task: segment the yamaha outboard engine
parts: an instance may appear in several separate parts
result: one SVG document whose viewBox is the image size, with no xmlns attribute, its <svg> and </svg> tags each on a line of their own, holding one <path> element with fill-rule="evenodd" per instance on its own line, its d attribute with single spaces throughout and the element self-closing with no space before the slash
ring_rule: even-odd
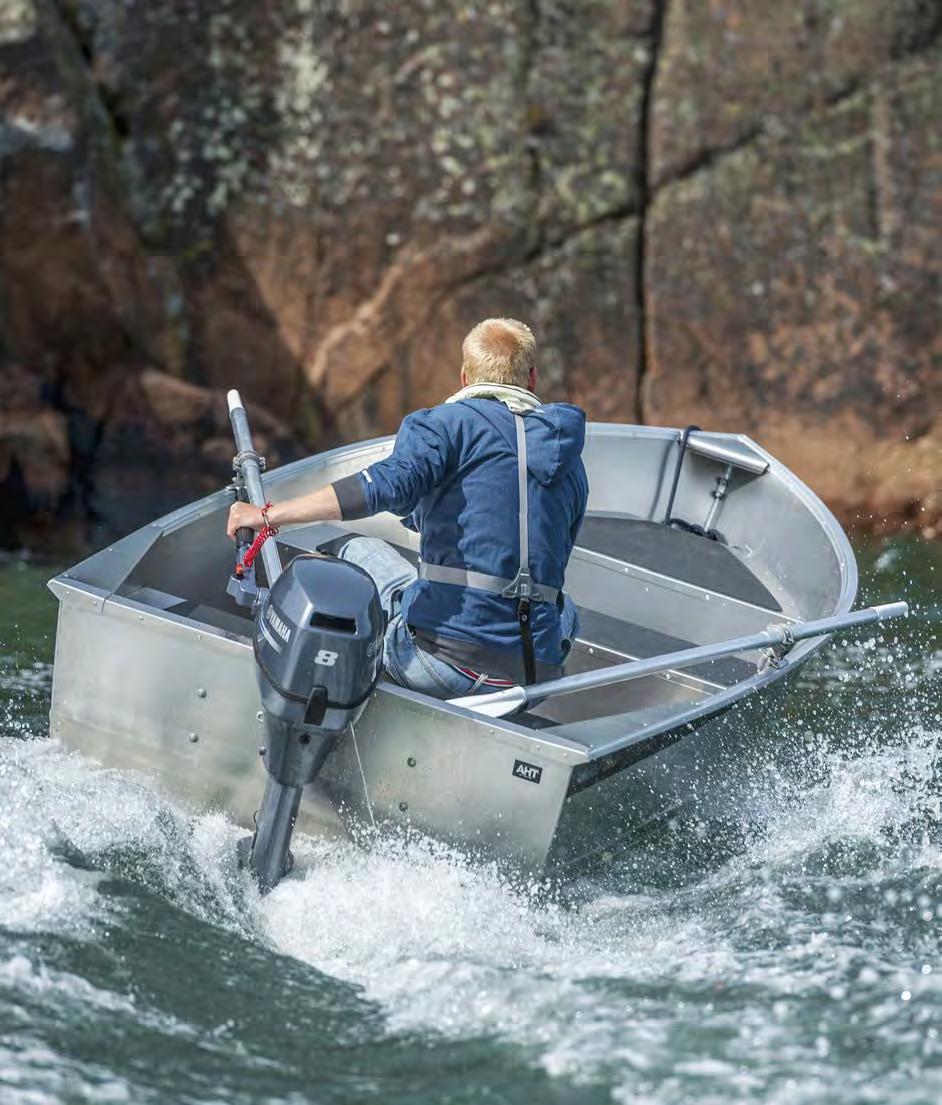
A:
<svg viewBox="0 0 942 1105">
<path fill-rule="evenodd" d="M 289 845 L 304 786 L 315 778 L 339 735 L 358 718 L 381 676 L 384 620 L 377 590 L 369 574 L 354 565 L 329 556 L 305 555 L 296 557 L 277 579 L 255 616 L 254 647 L 266 734 L 264 761 L 269 776 L 253 839 L 242 847 L 263 893 L 272 888 L 291 867 Z"/>
</svg>

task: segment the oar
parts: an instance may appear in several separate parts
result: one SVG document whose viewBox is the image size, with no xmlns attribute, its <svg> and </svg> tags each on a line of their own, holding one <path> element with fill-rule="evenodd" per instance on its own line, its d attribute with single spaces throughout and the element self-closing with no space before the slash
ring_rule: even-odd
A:
<svg viewBox="0 0 942 1105">
<path fill-rule="evenodd" d="M 264 507 L 267 502 L 262 482 L 259 456 L 254 447 L 246 412 L 238 390 L 228 391 L 227 398 L 230 420 L 236 444 L 237 454 L 234 463 L 241 472 L 249 502 L 258 507 Z M 269 588 L 282 572 L 281 560 L 275 542 L 270 540 L 261 545 L 261 554 L 265 567 Z"/>
<path fill-rule="evenodd" d="M 530 686 L 517 686 L 490 694 L 452 699 L 449 703 L 492 717 L 502 717 L 536 705 L 550 698 L 609 685 L 665 671 L 685 668 L 738 653 L 767 647 L 789 649 L 795 642 L 847 629 L 908 615 L 908 603 L 900 601 L 824 618 L 790 625 L 772 625 L 756 634 L 663 654 L 649 658 L 616 665 L 603 669 L 568 676 Z"/>
</svg>

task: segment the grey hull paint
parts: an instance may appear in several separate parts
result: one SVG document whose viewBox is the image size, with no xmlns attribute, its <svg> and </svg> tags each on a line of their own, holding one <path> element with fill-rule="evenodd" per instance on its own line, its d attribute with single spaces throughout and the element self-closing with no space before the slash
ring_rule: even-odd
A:
<svg viewBox="0 0 942 1105">
<path fill-rule="evenodd" d="M 578 697 L 537 719 L 488 719 L 391 685 L 381 686 L 353 733 L 343 737 L 303 802 L 299 828 L 320 833 L 350 833 L 371 822 L 422 832 L 485 856 L 532 868 L 579 853 L 579 829 L 589 809 L 606 810 L 606 794 L 617 794 L 621 816 L 640 822 L 676 806 L 697 779 L 683 764 L 730 750 L 725 712 L 795 672 L 821 642 L 807 641 L 793 649 L 782 666 L 727 684 L 685 674 L 638 681 L 627 704 L 596 695 L 584 712 Z M 224 560 L 232 555 L 220 532 L 231 493 L 222 491 L 152 524 L 50 581 L 60 603 L 51 717 L 51 733 L 109 766 L 141 771 L 197 809 L 217 809 L 250 826 L 266 781 L 258 753 L 262 730 L 247 625 L 205 595 L 225 586 Z M 716 521 L 728 535 L 733 553 L 782 606 L 781 614 L 586 549 L 579 553 L 570 584 L 577 601 L 604 612 L 642 611 L 649 631 L 699 643 L 727 636 L 727 629 L 847 611 L 856 594 L 856 567 L 845 537 L 828 511 L 800 481 L 745 437 L 706 434 L 721 452 L 729 444 L 769 463 L 765 475 L 742 471 Z M 586 450 L 593 512 L 656 519 L 663 509 L 678 437 L 675 430 L 592 425 Z M 342 449 L 265 474 L 268 495 L 283 498 L 350 474 L 388 452 L 388 439 Z M 696 455 L 686 462 L 673 513 L 699 520 L 709 510 L 719 462 Z M 407 543 L 397 522 L 387 516 L 356 524 L 360 531 Z M 621 656 L 584 641 L 579 662 L 616 662 Z M 299 549 L 310 547 L 305 530 L 282 535 Z"/>
</svg>

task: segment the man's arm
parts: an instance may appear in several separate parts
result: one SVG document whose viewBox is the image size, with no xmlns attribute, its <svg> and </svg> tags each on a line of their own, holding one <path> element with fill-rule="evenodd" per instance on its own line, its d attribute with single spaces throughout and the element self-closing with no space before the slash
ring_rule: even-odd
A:
<svg viewBox="0 0 942 1105">
<path fill-rule="evenodd" d="M 421 498 L 441 483 L 454 461 L 451 438 L 442 422 L 439 407 L 412 413 L 402 421 L 391 455 L 363 471 L 337 481 L 334 485 L 343 519 L 356 519 L 387 511 L 402 517 L 412 514 Z"/>
<path fill-rule="evenodd" d="M 269 522 L 276 527 L 288 524 L 341 520 L 341 510 L 333 486 L 329 485 L 319 490 L 274 504 L 268 511 Z M 243 527 L 259 530 L 265 524 L 260 508 L 244 502 L 235 502 L 230 509 L 227 525 L 227 535 L 234 539 L 236 530 Z"/>
<path fill-rule="evenodd" d="M 267 512 L 272 525 L 357 519 L 388 510 L 400 515 L 408 515 L 414 510 L 419 498 L 441 481 L 451 461 L 451 445 L 448 437 L 437 423 L 433 411 L 414 412 L 403 421 L 391 455 L 362 472 L 341 479 L 318 491 L 274 504 Z M 260 509 L 249 504 L 235 503 L 230 510 L 226 533 L 232 538 L 239 527 L 259 529 L 265 524 Z"/>
</svg>

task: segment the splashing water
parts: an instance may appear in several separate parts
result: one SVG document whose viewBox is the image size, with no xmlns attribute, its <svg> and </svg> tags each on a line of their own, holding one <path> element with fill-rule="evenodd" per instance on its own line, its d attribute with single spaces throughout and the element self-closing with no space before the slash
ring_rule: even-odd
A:
<svg viewBox="0 0 942 1105">
<path fill-rule="evenodd" d="M 40 736 L 50 683 L 49 606 L 38 616 L 40 571 L 16 565 L 0 566 L 0 596 L 15 590 L 21 631 L 0 644 L 4 735 L 0 739 L 0 1101 L 7 1102 L 460 1102 L 786 1103 L 932 1103 L 942 1098 L 942 888 L 938 612 L 932 605 L 938 550 L 900 541 L 880 551 L 864 602 L 894 596 L 905 571 L 918 614 L 892 640 L 835 642 L 770 714 L 759 737 L 769 750 L 752 806 L 724 823 L 693 810 L 658 825 L 605 868 L 562 883 L 518 884 L 433 842 L 382 838 L 368 849 L 301 839 L 296 873 L 262 900 L 234 862 L 238 829 L 220 815 L 191 816 L 142 778 L 105 769 Z"/>
</svg>

